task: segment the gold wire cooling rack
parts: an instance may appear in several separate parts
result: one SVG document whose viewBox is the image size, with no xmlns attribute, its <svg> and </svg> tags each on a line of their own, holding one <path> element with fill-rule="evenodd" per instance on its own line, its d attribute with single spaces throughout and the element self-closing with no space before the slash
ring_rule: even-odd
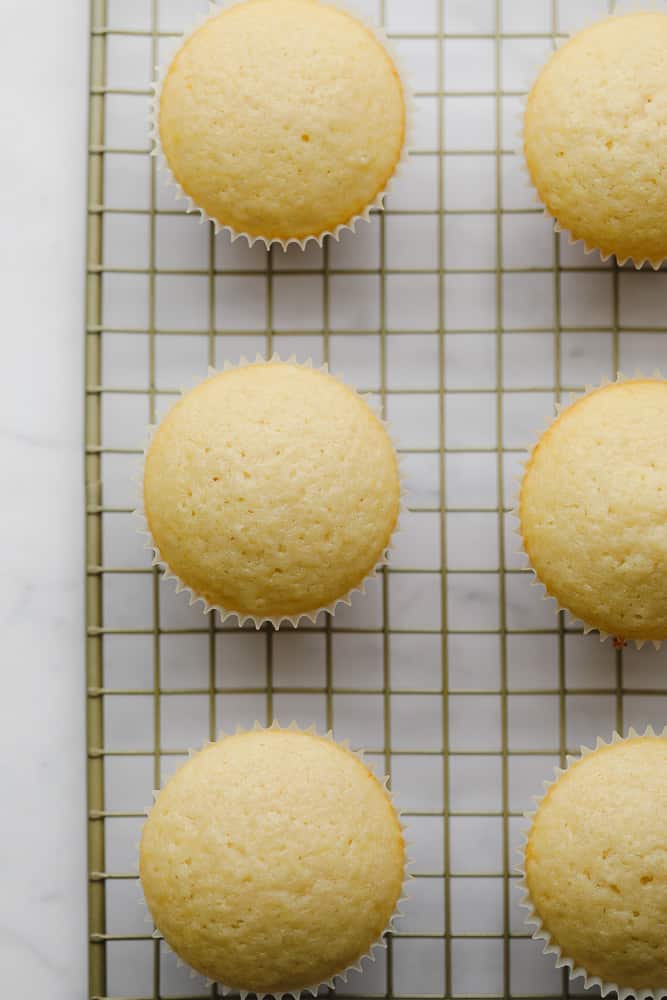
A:
<svg viewBox="0 0 667 1000">
<path fill-rule="evenodd" d="M 617 372 L 665 365 L 667 276 L 605 266 L 555 236 L 521 179 L 513 129 L 520 95 L 561 34 L 616 7 L 603 0 L 366 0 L 362 8 L 385 24 L 412 73 L 419 113 L 410 170 L 388 200 L 387 211 L 341 243 L 287 255 L 228 244 L 172 202 L 149 155 L 147 119 L 150 80 L 164 48 L 207 6 L 197 0 L 91 0 L 86 379 L 88 801 L 90 998 L 216 998 L 217 990 L 177 968 L 137 906 L 136 840 L 150 795 L 192 747 L 237 724 L 297 718 L 367 747 L 378 770 L 389 773 L 406 815 L 416 861 L 411 905 L 381 960 L 337 992 L 358 997 L 567 997 L 569 984 L 526 934 L 511 882 L 522 811 L 569 750 L 628 725 L 664 724 L 665 656 L 603 646 L 553 615 L 521 569 L 509 518 L 521 454 L 560 397 Z M 132 520 L 137 470 L 146 424 L 159 417 L 183 383 L 214 365 L 259 351 L 324 361 L 377 398 L 394 427 L 410 488 L 410 512 L 391 566 L 353 607 L 302 631 L 255 632 L 222 626 L 177 598 L 151 567 Z"/>
</svg>

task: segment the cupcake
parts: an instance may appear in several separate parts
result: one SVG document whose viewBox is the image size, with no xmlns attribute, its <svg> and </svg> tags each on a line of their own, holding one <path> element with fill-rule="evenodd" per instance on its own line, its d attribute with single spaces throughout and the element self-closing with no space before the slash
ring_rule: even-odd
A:
<svg viewBox="0 0 667 1000">
<path fill-rule="evenodd" d="M 528 922 L 539 927 L 533 936 L 546 942 L 544 952 L 557 955 L 557 967 L 568 966 L 572 977 L 586 976 L 586 987 L 599 986 L 603 995 L 614 990 L 621 998 L 633 995 L 642 997 L 667 995 L 667 852 L 665 844 L 667 824 L 667 739 L 648 730 L 642 738 L 633 733 L 625 742 L 616 735 L 611 745 L 599 742 L 597 749 L 572 762 L 547 792 L 534 814 L 525 847 L 524 904 L 532 911 Z"/>
<path fill-rule="evenodd" d="M 159 425 L 146 454 L 143 495 L 146 524 L 159 563 L 209 609 L 259 624 L 271 620 L 277 627 L 284 618 L 295 624 L 302 615 L 314 620 L 320 610 L 333 611 L 338 600 L 350 603 L 350 596 L 384 560 L 398 518 L 401 488 L 396 454 L 383 424 L 362 397 L 323 370 L 271 360 L 216 373 L 183 396 Z"/>
<path fill-rule="evenodd" d="M 140 881 L 156 927 L 176 954 L 195 971 L 236 991 L 278 996 L 326 985 L 360 963 L 388 929 L 402 893 L 406 861 L 402 827 L 387 790 L 355 753 L 310 731 L 274 727 L 253 729 L 208 745 L 181 767 L 159 794 L 143 830 L 140 849 Z"/>
<path fill-rule="evenodd" d="M 561 413 L 541 437 L 528 460 L 521 487 L 518 513 L 524 550 L 535 573 L 549 595 L 587 627 L 623 640 L 659 642 L 667 637 L 667 383 L 663 379 L 636 379 L 608 384 L 585 395 Z"/>
<path fill-rule="evenodd" d="M 379 205 L 402 156 L 406 130 L 406 104 L 403 87 L 396 65 L 375 33 L 344 10 L 317 0 L 248 0 L 218 9 L 186 39 L 167 69 L 156 108 L 156 138 L 176 183 L 197 209 L 221 227 L 254 240 L 287 244 L 335 234 Z"/>
<path fill-rule="evenodd" d="M 598 23 L 573 36 L 551 58 L 541 72 L 528 97 L 524 125 L 524 149 L 528 168 L 538 195 L 559 227 L 569 231 L 573 240 L 583 240 L 587 250 L 598 249 L 605 259 L 614 254 L 621 264 L 630 257 L 639 268 L 647 259 L 656 269 L 667 256 L 667 174 L 665 152 L 667 145 L 667 13 L 646 12 L 613 17 Z"/>
</svg>

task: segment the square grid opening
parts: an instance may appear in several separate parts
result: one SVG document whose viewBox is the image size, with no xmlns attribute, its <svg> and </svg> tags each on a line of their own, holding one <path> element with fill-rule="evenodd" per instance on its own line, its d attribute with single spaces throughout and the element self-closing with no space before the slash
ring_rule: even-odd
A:
<svg viewBox="0 0 667 1000">
<path fill-rule="evenodd" d="M 388 773 L 404 813 L 415 862 L 407 912 L 378 962 L 336 992 L 359 997 L 568 997 L 571 987 L 525 932 L 513 875 L 525 808 L 567 753 L 616 729 L 664 723 L 667 653 L 617 651 L 581 634 L 544 602 L 518 558 L 511 513 L 522 454 L 553 412 L 554 403 L 619 371 L 667 369 L 666 276 L 601 263 L 553 233 L 525 180 L 517 146 L 519 100 L 548 54 L 571 30 L 626 5 L 608 0 L 369 0 L 356 6 L 386 26 L 416 88 L 415 146 L 408 169 L 370 225 L 302 253 L 249 249 L 187 216 L 164 185 L 149 154 L 147 116 L 153 68 L 207 4 L 201 0 L 91 0 L 90 174 L 86 399 L 90 912 L 90 997 L 146 1000 L 218 997 L 218 991 L 176 966 L 137 905 L 136 845 L 150 796 L 194 747 L 237 725 L 294 719 L 366 748 L 377 774 Z M 238 629 L 203 616 L 152 571 L 132 516 L 146 425 L 163 416 L 182 386 L 206 375 L 207 366 L 275 352 L 323 364 L 375 398 L 390 421 L 403 461 L 410 508 L 390 566 L 352 606 L 295 633 Z"/>
</svg>

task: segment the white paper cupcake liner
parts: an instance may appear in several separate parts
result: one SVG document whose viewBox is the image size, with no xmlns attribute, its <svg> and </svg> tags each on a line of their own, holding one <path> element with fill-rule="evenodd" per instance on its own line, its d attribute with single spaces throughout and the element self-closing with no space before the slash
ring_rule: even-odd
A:
<svg viewBox="0 0 667 1000">
<path fill-rule="evenodd" d="M 257 993 L 217 983 L 224 996 L 231 993 L 240 995 L 242 1000 L 249 996 L 262 1000 L 271 996 L 277 1000 L 285 1000 L 289 997 L 297 1000 L 306 993 L 315 996 L 321 988 L 334 989 L 338 983 L 346 983 L 351 973 L 363 973 L 365 965 L 376 962 L 378 954 L 387 948 L 387 938 L 393 933 L 395 922 L 405 915 L 401 908 L 409 899 L 408 884 L 413 878 L 408 869 L 415 863 L 407 853 L 410 845 L 405 839 L 405 826 L 402 812 L 395 802 L 395 798 L 389 787 L 389 775 L 379 781 L 396 814 L 403 835 L 405 864 L 402 890 L 393 912 L 386 926 L 377 939 L 357 961 L 326 981 L 297 989 L 274 993 Z M 235 733 L 268 729 L 285 729 L 319 735 L 315 724 L 304 728 L 294 721 L 284 728 L 275 718 L 270 727 L 263 726 L 258 720 L 250 730 L 238 725 Z M 167 943 L 157 928 L 152 934 L 153 939 L 163 941 L 165 950 L 174 958 L 177 966 L 189 970 L 190 978 L 204 977 L 209 987 L 215 983 L 187 965 Z M 357 757 L 370 770 L 366 764 L 364 750 L 352 750 L 348 741 L 335 741 L 332 731 L 327 731 L 323 737 Z M 144 896 L 139 877 L 137 883 L 139 896 L 138 902 L 145 910 L 144 922 L 148 925 L 155 926 Z M 188 751 L 188 757 L 192 757 L 212 741 L 207 741 L 198 750 L 192 749 Z M 222 740 L 231 735 L 221 731 L 217 740 Z M 159 790 L 153 790 L 153 803 L 159 797 Z M 152 804 L 145 809 L 146 816 L 150 815 Z"/>
<path fill-rule="evenodd" d="M 554 602 L 554 613 L 564 612 L 572 625 L 582 627 L 584 634 L 597 633 L 601 643 L 611 638 L 616 648 L 623 648 L 631 641 L 639 651 L 649 642 L 657 652 L 661 649 L 664 640 L 640 639 L 624 639 L 613 636 L 577 616 L 553 594 L 548 589 L 533 566 L 525 547 L 521 531 L 520 514 L 520 491 L 523 475 L 519 481 L 519 494 L 512 509 L 511 514 L 516 523 L 515 534 L 519 536 L 520 546 L 518 553 L 525 561 L 525 568 L 533 574 L 532 586 L 542 590 L 542 600 Z M 524 473 L 534 451 L 546 430 L 555 423 L 570 406 L 606 385 L 638 380 L 665 381 L 660 371 L 656 369 L 651 375 L 646 375 L 637 369 L 632 376 L 625 376 L 619 372 L 615 380 L 605 379 L 597 386 L 586 385 L 584 393 L 571 393 L 568 403 L 557 403 L 555 407 L 555 415 L 553 419 L 546 422 L 545 426 L 537 433 L 534 443 L 528 450 L 528 456 L 522 464 Z"/>
<path fill-rule="evenodd" d="M 629 728 L 627 737 L 623 737 L 616 731 L 608 742 L 599 737 L 594 748 L 581 746 L 579 756 L 568 755 L 565 768 L 554 768 L 554 780 L 543 782 L 543 794 L 534 797 L 535 807 L 532 811 L 524 813 L 524 818 L 530 825 L 522 832 L 523 844 L 518 848 L 522 863 L 514 869 L 521 876 L 517 884 L 518 889 L 522 894 L 519 905 L 528 912 L 524 924 L 532 930 L 532 939 L 543 943 L 542 955 L 554 955 L 556 969 L 568 968 L 570 982 L 583 977 L 585 989 L 598 988 L 604 998 L 610 993 L 616 993 L 619 1000 L 628 1000 L 633 997 L 639 1000 L 659 1000 L 667 996 L 667 985 L 653 989 L 634 990 L 618 983 L 606 981 L 597 976 L 591 975 L 572 958 L 565 954 L 545 927 L 533 904 L 527 884 L 525 852 L 532 823 L 541 804 L 548 794 L 550 790 L 570 767 L 601 748 L 641 737 L 654 737 L 667 738 L 667 727 L 657 734 L 651 725 L 642 733 L 638 733 L 633 727 Z"/>
<path fill-rule="evenodd" d="M 565 236 L 570 246 L 581 245 L 586 255 L 597 254 L 603 263 L 613 259 L 620 267 L 629 262 L 636 270 L 640 270 L 648 263 L 654 271 L 659 271 L 665 262 L 665 258 L 657 262 L 652 261 L 647 257 L 636 259 L 632 256 L 620 257 L 614 252 L 604 253 L 596 246 L 561 224 L 555 216 L 545 206 L 534 184 L 526 162 L 524 140 L 524 126 L 527 103 L 532 87 L 537 79 L 537 75 L 520 100 L 520 109 L 518 113 L 516 140 L 514 144 L 514 153 L 518 158 L 527 184 L 535 196 L 536 204 L 542 208 L 544 217 L 552 223 L 554 232 Z M 579 27 L 568 36 L 558 40 L 558 48 L 581 31 L 610 18 L 635 13 L 660 11 L 667 13 L 667 0 L 628 0 L 615 4 L 615 9 L 602 16 L 584 19 Z"/>
<path fill-rule="evenodd" d="M 270 624 L 277 630 L 285 623 L 295 628 L 305 619 L 315 625 L 319 615 L 324 613 L 334 617 L 339 605 L 351 606 L 355 594 L 365 595 L 368 583 L 376 578 L 381 570 L 388 565 L 396 538 L 401 532 L 402 521 L 406 513 L 406 495 L 401 458 L 387 422 L 378 413 L 367 396 L 356 393 L 366 402 L 382 425 L 391 442 L 397 464 L 400 491 L 398 515 L 388 545 L 370 572 L 353 588 L 329 604 L 297 615 L 259 616 L 241 613 L 210 602 L 174 573 L 164 558 L 150 530 L 144 507 L 143 486 L 145 462 L 153 437 L 159 425 L 149 425 L 142 463 L 137 478 L 137 505 L 134 514 L 138 521 L 137 532 L 146 538 L 145 548 L 153 551 L 152 565 L 160 568 L 164 581 L 171 580 L 175 582 L 175 592 L 188 594 L 190 607 L 201 602 L 204 615 L 217 612 L 223 624 L 231 618 L 236 618 L 240 627 L 250 622 L 258 631 L 263 625 Z M 258 353 L 253 362 L 241 357 L 238 366 L 226 361 L 222 369 L 209 368 L 206 379 L 193 379 L 191 384 L 181 390 L 182 396 L 197 385 L 224 372 L 256 364 L 291 364 L 306 368 L 313 368 L 311 359 L 299 364 L 293 355 L 284 362 L 275 352 L 268 360 Z M 329 375 L 329 365 L 321 365 L 316 369 Z M 354 389 L 339 376 L 333 376 L 350 388 Z"/>
<path fill-rule="evenodd" d="M 403 176 L 408 160 L 414 137 L 415 106 L 413 92 L 408 75 L 396 47 L 381 27 L 374 23 L 362 12 L 356 9 L 354 0 L 350 3 L 339 0 L 321 0 L 325 5 L 335 7 L 353 16 L 371 32 L 390 55 L 402 85 L 405 110 L 405 128 L 403 145 L 399 159 L 392 175 L 382 191 L 363 210 L 333 229 L 301 238 L 293 237 L 285 239 L 250 234 L 223 223 L 211 216 L 185 192 L 171 170 L 162 146 L 159 131 L 159 110 L 162 87 L 174 55 L 195 31 L 199 29 L 204 23 L 224 10 L 245 2 L 245 0 L 209 0 L 209 13 L 200 15 L 175 43 L 168 57 L 156 67 L 156 80 L 152 87 L 152 95 L 150 105 L 150 136 L 152 144 L 151 154 L 157 158 L 158 168 L 165 178 L 165 183 L 173 189 L 176 200 L 185 202 L 185 213 L 199 213 L 201 222 L 211 222 L 216 235 L 222 231 L 228 232 L 232 242 L 244 238 L 250 247 L 259 242 L 268 250 L 275 245 L 286 251 L 290 245 L 298 245 L 303 251 L 311 240 L 321 247 L 326 237 L 331 237 L 338 242 L 346 229 L 355 233 L 358 222 L 369 222 L 372 213 L 382 210 L 395 180 Z"/>
</svg>

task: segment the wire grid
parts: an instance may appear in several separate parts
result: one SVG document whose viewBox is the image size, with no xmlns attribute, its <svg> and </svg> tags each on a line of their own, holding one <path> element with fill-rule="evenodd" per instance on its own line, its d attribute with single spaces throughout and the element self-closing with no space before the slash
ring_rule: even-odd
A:
<svg viewBox="0 0 667 1000">
<path fill-rule="evenodd" d="M 406 185 L 359 235 L 302 255 L 232 248 L 169 206 L 143 134 L 116 142 L 119 115 L 113 101 L 143 100 L 164 39 L 177 35 L 202 5 L 193 0 L 91 0 L 88 293 L 86 338 L 87 632 L 90 998 L 216 998 L 218 990 L 182 974 L 136 906 L 135 843 L 152 787 L 159 787 L 188 750 L 237 723 L 297 717 L 366 746 L 378 771 L 388 772 L 403 805 L 416 859 L 411 905 L 381 961 L 337 992 L 358 997 L 568 997 L 571 988 L 526 934 L 511 882 L 522 812 L 545 776 L 582 742 L 633 725 L 664 724 L 664 657 L 598 645 L 551 611 L 527 585 L 508 526 L 518 460 L 556 400 L 621 368 L 657 366 L 666 350 L 663 276 L 600 265 L 552 234 L 538 207 L 513 193 L 515 163 L 504 120 L 521 91 L 505 75 L 525 45 L 540 59 L 569 27 L 572 11 L 600 15 L 614 3 L 561 0 L 369 0 L 368 11 L 384 20 L 399 49 L 417 65 L 429 46 L 433 79 L 417 86 L 417 103 L 433 120 L 429 139 L 418 139 Z M 332 362 L 377 397 L 395 426 L 413 494 L 406 530 L 393 564 L 352 608 L 298 632 L 237 631 L 186 607 L 157 577 L 133 532 L 131 472 L 138 465 L 145 422 L 159 419 L 185 377 L 258 348 Z M 472 120 L 482 105 L 492 112 L 492 142 L 461 142 L 447 106 L 450 99 Z M 426 164 L 435 180 L 435 203 L 425 207 L 419 192 Z M 139 51 L 148 57 L 129 83 L 122 76 Z M 470 87 L 462 65 L 484 53 Z M 489 296 L 490 314 L 475 313 L 480 288 Z M 467 239 L 488 263 L 465 258 Z M 435 305 L 427 317 L 419 305 L 430 294 Z M 187 262 L 174 264 L 182 240 Z M 531 315 L 514 316 L 517 299 Z M 461 164 L 473 187 L 461 187 Z M 426 234 L 432 259 L 419 250 Z M 341 302 L 355 301 L 351 317 Z"/>
</svg>

